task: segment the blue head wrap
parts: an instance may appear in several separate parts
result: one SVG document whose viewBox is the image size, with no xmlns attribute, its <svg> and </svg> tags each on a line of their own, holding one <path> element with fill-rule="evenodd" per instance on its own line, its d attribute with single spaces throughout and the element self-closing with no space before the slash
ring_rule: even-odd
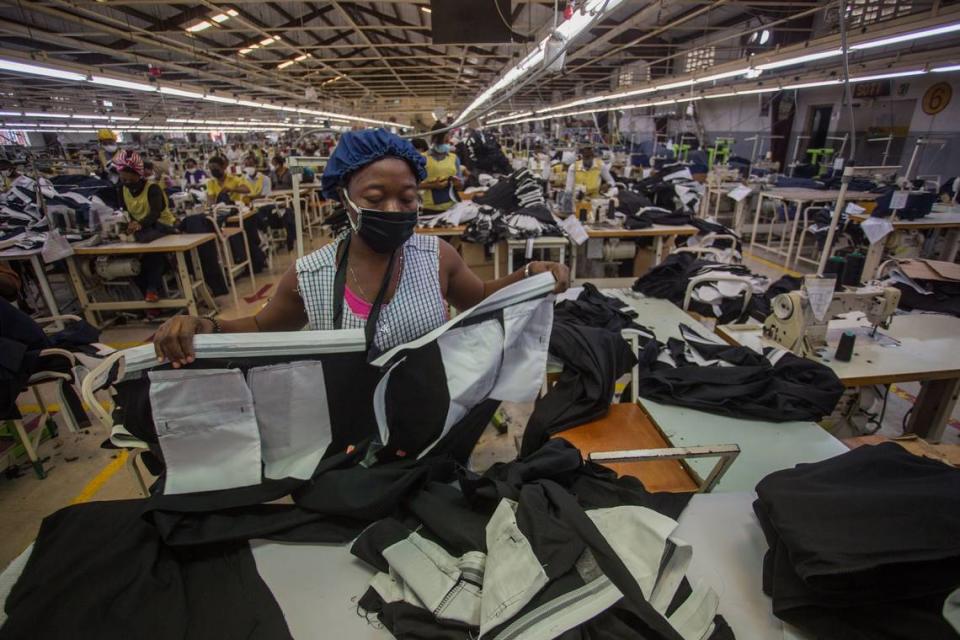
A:
<svg viewBox="0 0 960 640">
<path fill-rule="evenodd" d="M 351 174 L 369 164 L 385 157 L 397 157 L 409 163 L 418 183 L 426 178 L 425 159 L 412 145 L 408 140 L 399 137 L 381 128 L 347 132 L 343 134 L 327 163 L 321 179 L 323 197 L 333 200 L 338 198 L 338 188 L 344 185 L 345 179 Z"/>
</svg>

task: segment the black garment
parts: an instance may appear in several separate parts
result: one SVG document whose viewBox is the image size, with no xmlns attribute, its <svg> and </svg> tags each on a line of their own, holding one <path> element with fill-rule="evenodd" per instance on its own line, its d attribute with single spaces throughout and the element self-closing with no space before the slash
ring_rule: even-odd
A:
<svg viewBox="0 0 960 640">
<path fill-rule="evenodd" d="M 463 166 L 467 168 L 472 175 L 476 175 L 480 173 L 499 174 L 509 174 L 512 170 L 509 159 L 505 156 L 499 143 L 494 135 L 488 132 L 477 130 L 471 130 L 464 140 L 456 146 L 456 152 Z"/>
<path fill-rule="evenodd" d="M 563 361 L 564 367 L 556 384 L 542 397 L 538 399 L 524 432 L 521 453 L 525 455 L 537 449 L 550 435 L 599 418 L 607 413 L 614 394 L 615 381 L 630 370 L 636 360 L 627 342 L 623 339 L 618 330 L 579 325 L 568 322 L 555 321 L 550 341 L 550 353 Z"/>
<path fill-rule="evenodd" d="M 9 617 L 0 630 L 0 639 L 44 638 L 50 640 L 87 638 L 100 640 L 136 638 L 146 640 L 205 640 L 222 639 L 277 640 L 291 637 L 283 615 L 270 590 L 259 575 L 247 542 L 231 543 L 176 549 L 163 544 L 156 530 L 140 518 L 141 500 L 125 500 L 81 504 L 62 509 L 44 519 L 28 562 L 4 605 Z"/>
<path fill-rule="evenodd" d="M 863 446 L 838 457 L 773 473 L 759 482 L 754 508 L 770 548 L 764 559 L 763 590 L 773 598 L 774 615 L 822 639 L 942 639 L 959 637 L 941 615 L 944 598 L 960 584 L 960 471 L 940 462 L 913 455 L 892 442 L 875 446 Z"/>
<path fill-rule="evenodd" d="M 803 284 L 803 278 L 785 275 L 770 285 L 762 295 L 756 295 L 751 298 L 749 312 L 751 317 L 762 322 L 773 312 L 771 306 L 773 298 L 782 293 L 786 293 L 800 289 Z"/>
<path fill-rule="evenodd" d="M 747 266 L 723 264 L 701 259 L 691 253 L 676 253 L 668 256 L 664 261 L 636 280 L 632 289 L 648 296 L 669 300 L 679 307 L 683 305 L 689 281 L 695 276 L 712 272 L 720 272 L 744 276 L 753 275 Z M 720 323 L 734 322 L 741 318 L 743 307 L 743 294 L 733 297 L 725 297 L 719 302 L 720 312 L 718 316 L 713 304 L 704 303 L 692 297 L 688 309 L 707 317 L 717 317 Z"/>
<path fill-rule="evenodd" d="M 689 327 L 680 325 L 688 346 L 707 360 L 718 360 L 734 366 L 702 366 L 679 363 L 675 366 L 657 360 L 662 348 L 654 339 L 647 342 L 640 358 L 638 395 L 663 403 L 690 407 L 717 414 L 779 422 L 798 420 L 818 420 L 832 412 L 843 393 L 844 387 L 834 372 L 824 365 L 786 352 L 769 351 L 762 355 L 746 347 L 735 347 L 714 343 L 700 337 Z"/>
<path fill-rule="evenodd" d="M 216 244 L 212 241 L 201 244 L 197 249 L 205 282 L 214 296 L 226 295 L 229 291 L 220 265 Z M 213 223 L 203 215 L 190 215 L 181 220 L 179 228 L 182 233 L 214 233 Z M 188 270 L 192 271 L 192 261 L 188 261 Z"/>
<path fill-rule="evenodd" d="M 606 329 L 612 331 L 619 331 L 626 328 L 642 328 L 635 323 L 638 314 L 632 309 L 622 303 L 619 299 L 604 295 L 592 283 L 586 283 L 576 300 L 568 300 L 558 303 L 555 307 L 554 318 L 555 322 L 565 322 L 580 325 Z"/>
<path fill-rule="evenodd" d="M 930 311 L 960 316 L 960 283 L 954 282 L 916 280 L 921 285 L 931 293 L 928 295 L 919 293 L 912 287 L 903 283 L 890 283 L 901 292 L 900 308 L 909 311 L 913 310 Z"/>
</svg>

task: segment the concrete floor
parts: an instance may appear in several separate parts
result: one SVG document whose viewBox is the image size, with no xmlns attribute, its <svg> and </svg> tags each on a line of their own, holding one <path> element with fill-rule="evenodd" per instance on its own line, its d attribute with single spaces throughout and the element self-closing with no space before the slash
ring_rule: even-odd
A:
<svg viewBox="0 0 960 640">
<path fill-rule="evenodd" d="M 4 567 L 31 543 L 43 518 L 61 508 L 74 503 L 139 497 L 140 492 L 128 467 L 126 453 L 100 447 L 108 435 L 95 427 L 76 434 L 63 429 L 59 438 L 41 445 L 40 454 L 47 459 L 48 478 L 40 481 L 27 466 L 19 477 L 12 479 L 0 477 L 0 567 Z M 474 454 L 471 466 L 481 471 L 495 462 L 511 460 L 516 454 L 516 448 L 532 406 L 506 403 L 502 413 L 506 417 L 507 431 L 502 434 L 490 426 L 483 435 Z M 880 434 L 898 436 L 903 415 L 911 405 L 910 398 L 919 392 L 919 384 L 897 385 L 889 395 L 887 411 Z M 103 332 L 102 341 L 118 348 L 125 348 L 148 341 L 158 325 L 132 324 L 107 329 Z M 242 297 L 253 294 L 248 280 L 240 280 L 240 308 L 235 307 L 229 295 L 217 299 L 224 317 L 230 318 L 255 312 L 264 302 L 264 298 L 247 303 Z M 283 271 L 291 264 L 291 256 L 284 254 L 279 256 L 271 272 L 258 275 L 256 289 L 270 285 L 269 295 Z M 755 272 L 777 279 L 784 271 L 760 255 L 746 258 L 746 262 Z M 944 441 L 960 443 L 960 422 L 956 413 L 948 430 Z M 34 399 L 23 397 L 22 406 L 30 405 Z"/>
</svg>

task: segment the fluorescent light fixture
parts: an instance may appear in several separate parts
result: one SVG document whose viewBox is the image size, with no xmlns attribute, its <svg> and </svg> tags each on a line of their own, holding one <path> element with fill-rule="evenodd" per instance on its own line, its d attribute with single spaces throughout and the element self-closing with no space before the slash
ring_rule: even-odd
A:
<svg viewBox="0 0 960 640">
<path fill-rule="evenodd" d="M 171 87 L 167 87 L 160 87 L 160 93 L 162 94 L 195 99 L 203 99 L 204 97 L 203 93 L 188 91 Z"/>
<path fill-rule="evenodd" d="M 931 37 L 960 31 L 960 22 L 959 22 L 905 34 L 897 35 L 856 44 L 849 46 L 850 50 L 860 50 L 873 48 Z"/>
<path fill-rule="evenodd" d="M 842 81 L 837 79 L 838 80 L 832 80 L 816 81 L 804 83 L 783 86 L 782 89 L 787 90 L 809 88 L 838 85 Z"/>
<path fill-rule="evenodd" d="M 86 79 L 85 75 L 78 73 L 17 62 L 9 60 L 0 60 L 0 70 L 3 70 L 40 76 L 73 81 L 82 81 Z"/>
<path fill-rule="evenodd" d="M 739 91 L 741 90 L 736 91 L 736 95 L 740 95 L 759 94 L 780 91 L 780 87 L 766 87 L 768 88 L 763 88 Z"/>
<path fill-rule="evenodd" d="M 213 26 L 212 22 L 204 20 L 185 28 L 186 32 L 191 33 L 196 33 L 201 32 Z"/>
<path fill-rule="evenodd" d="M 104 107 L 108 108 L 113 107 L 113 102 L 108 100 L 103 100 L 102 103 Z"/>
<path fill-rule="evenodd" d="M 803 63 L 838 56 L 843 52 L 839 48 L 820 52 L 807 54 L 795 57 L 758 65 L 756 69 L 763 71 L 785 67 Z"/>
<path fill-rule="evenodd" d="M 147 84 L 101 76 L 92 76 L 90 81 L 94 84 L 138 91 L 153 92 L 157 90 L 156 86 Z"/>
<path fill-rule="evenodd" d="M 107 120 L 110 116 L 105 115 L 83 114 L 73 114 L 71 117 L 75 119 L 100 120 Z"/>
<path fill-rule="evenodd" d="M 275 41 L 275 37 L 269 37 L 265 39 L 260 41 L 259 44 L 262 46 L 266 46 L 271 44 Z"/>
<path fill-rule="evenodd" d="M 219 96 L 211 94 L 207 94 L 203 96 L 203 100 L 208 101 L 226 104 L 237 104 L 239 99 Z"/>
<path fill-rule="evenodd" d="M 688 86 L 692 85 L 695 82 L 692 80 L 682 80 L 684 81 L 679 81 L 662 85 L 657 85 L 655 90 L 666 90 Z"/>
<path fill-rule="evenodd" d="M 933 70 L 931 71 L 939 73 L 944 72 L 960 71 L 960 65 L 952 65 L 948 66 L 931 69 Z"/>
<path fill-rule="evenodd" d="M 0 112 L 0 116 L 9 116 L 20 117 L 22 114 L 19 112 Z"/>
<path fill-rule="evenodd" d="M 736 95 L 735 91 L 731 92 L 727 92 L 715 94 L 712 94 L 704 96 L 705 99 L 714 99 L 727 97 L 731 97 Z"/>
<path fill-rule="evenodd" d="M 121 121 L 130 121 L 135 122 L 140 120 L 142 118 L 136 117 L 111 116 L 110 115 L 110 120 Z"/>
<path fill-rule="evenodd" d="M 252 107 L 255 108 L 259 108 L 260 104 L 259 103 L 246 100 L 238 100 L 238 104 L 242 106 Z"/>
<path fill-rule="evenodd" d="M 69 114 L 50 113 L 36 112 L 27 112 L 23 114 L 25 117 L 46 118 L 70 118 Z"/>
<path fill-rule="evenodd" d="M 256 47 L 250 47 L 239 50 L 239 55 L 246 55 L 252 52 Z"/>
<path fill-rule="evenodd" d="M 305 60 L 310 57 L 310 54 L 303 54 L 293 59 L 295 60 L 293 61 L 299 62 Z"/>
<path fill-rule="evenodd" d="M 853 77 L 849 78 L 851 83 L 870 81 L 902 77 L 906 77 L 925 74 L 925 70 L 919 69 L 921 70 L 913 70 L 865 76 Z"/>
<path fill-rule="evenodd" d="M 420 9 L 423 12 L 427 14 L 428 14 L 432 13 L 432 9 L 428 7 L 424 6 L 421 6 Z"/>
<path fill-rule="evenodd" d="M 276 69 L 284 69 L 296 63 L 295 62 L 294 60 L 287 60 L 277 65 Z"/>
<path fill-rule="evenodd" d="M 225 13 L 221 13 L 215 15 L 210 18 L 218 24 L 224 22 L 231 17 Z"/>
<path fill-rule="evenodd" d="M 701 78 L 696 78 L 695 83 L 702 83 L 720 80 L 744 75 L 750 72 L 751 68 L 744 68 L 732 71 L 724 72 L 715 74 Z"/>
</svg>

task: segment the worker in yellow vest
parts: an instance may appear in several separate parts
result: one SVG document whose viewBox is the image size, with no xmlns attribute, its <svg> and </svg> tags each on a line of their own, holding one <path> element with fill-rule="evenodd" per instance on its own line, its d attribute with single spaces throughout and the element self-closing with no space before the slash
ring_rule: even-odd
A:
<svg viewBox="0 0 960 640">
<path fill-rule="evenodd" d="M 615 188 L 615 182 L 608 168 L 601 160 L 594 157 L 594 150 L 592 146 L 583 146 L 580 152 L 580 159 L 569 167 L 564 193 L 572 204 L 575 196 L 574 191 L 577 185 L 582 185 L 585 189 L 584 197 L 589 198 L 598 197 L 607 190 L 607 187 Z"/>
<path fill-rule="evenodd" d="M 207 198 L 210 205 L 221 203 L 240 202 L 244 196 L 251 191 L 241 176 L 226 173 L 226 162 L 221 156 L 213 156 L 208 161 L 208 168 L 211 176 L 206 183 Z"/>
<path fill-rule="evenodd" d="M 457 202 L 456 195 L 454 190 L 462 186 L 461 169 L 459 158 L 452 150 L 449 141 L 449 133 L 437 133 L 432 136 L 430 149 L 425 153 L 427 179 L 420 184 L 420 190 L 424 212 L 441 212 L 447 210 Z"/>
<path fill-rule="evenodd" d="M 115 133 L 108 129 L 100 129 L 97 134 L 98 144 L 99 145 L 96 158 L 97 164 L 97 172 L 100 177 L 104 179 L 109 179 L 110 162 L 114 157 L 118 150 L 117 137 Z"/>
<path fill-rule="evenodd" d="M 176 232 L 175 226 L 176 220 L 169 206 L 165 192 L 158 184 L 144 178 L 144 164 L 139 153 L 132 151 L 119 151 L 112 161 L 117 170 L 121 187 L 122 203 L 131 219 L 126 231 L 133 234 L 137 242 L 149 243 L 165 235 Z M 157 302 L 162 284 L 162 277 L 167 264 L 164 254 L 148 253 L 140 256 L 141 268 L 138 283 L 144 294 L 145 302 Z"/>
</svg>

